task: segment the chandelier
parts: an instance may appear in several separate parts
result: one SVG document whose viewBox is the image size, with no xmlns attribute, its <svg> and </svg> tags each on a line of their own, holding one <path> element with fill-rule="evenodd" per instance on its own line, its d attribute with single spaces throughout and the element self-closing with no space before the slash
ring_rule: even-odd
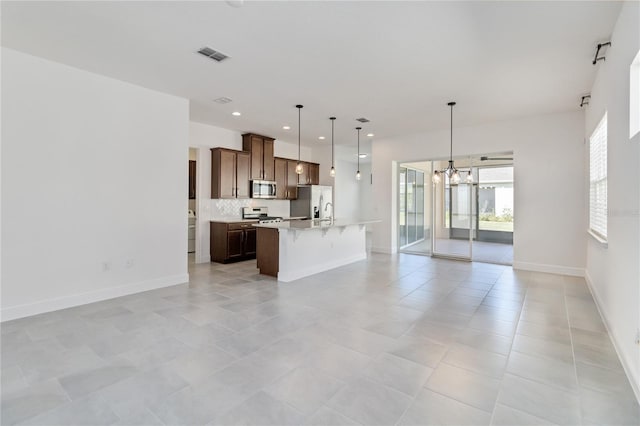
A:
<svg viewBox="0 0 640 426">
<path fill-rule="evenodd" d="M 437 183 L 441 182 L 442 176 L 443 174 L 447 176 L 453 184 L 458 184 L 461 180 L 460 173 L 467 173 L 466 179 L 465 179 L 467 183 L 473 183 L 473 178 L 471 170 L 467 171 L 460 171 L 455 167 L 454 162 L 452 157 L 453 131 L 453 108 L 457 103 L 452 101 L 447 104 L 451 109 L 450 132 L 450 157 L 447 168 L 442 170 L 438 170 L 434 171 L 432 178 L 433 183 Z"/>
</svg>

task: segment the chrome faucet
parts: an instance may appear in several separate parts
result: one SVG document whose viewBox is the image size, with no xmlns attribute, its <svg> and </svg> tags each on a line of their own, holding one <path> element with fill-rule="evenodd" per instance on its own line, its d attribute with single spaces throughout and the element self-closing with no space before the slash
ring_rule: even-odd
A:
<svg viewBox="0 0 640 426">
<path fill-rule="evenodd" d="M 328 207 L 331 206 L 331 215 L 329 217 L 330 220 L 333 221 L 333 204 L 331 202 L 327 202 L 325 206 L 324 211 L 326 212 Z"/>
</svg>

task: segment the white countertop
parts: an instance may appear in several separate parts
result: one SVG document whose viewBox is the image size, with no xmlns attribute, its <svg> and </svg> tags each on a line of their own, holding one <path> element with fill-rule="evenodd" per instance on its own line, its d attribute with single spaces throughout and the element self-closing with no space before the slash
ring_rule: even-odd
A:
<svg viewBox="0 0 640 426">
<path fill-rule="evenodd" d="M 356 225 L 362 225 L 381 222 L 381 220 L 365 219 L 336 219 L 332 221 L 328 220 L 320 220 L 316 219 L 314 220 L 298 220 L 278 222 L 273 223 L 253 224 L 254 227 L 288 230 L 297 231 L 319 229 L 337 228 Z"/>
<path fill-rule="evenodd" d="M 259 221 L 256 219 L 246 219 L 230 217 L 220 217 L 222 218 L 218 218 L 210 220 L 210 222 L 229 223 L 239 223 L 243 222 L 250 223 L 256 223 Z"/>
<path fill-rule="evenodd" d="M 240 222 L 257 223 L 259 219 L 247 219 L 231 217 L 220 217 L 222 218 L 218 218 L 210 220 L 210 222 L 231 223 L 242 223 Z M 305 217 L 283 217 L 282 220 L 285 221 L 292 221 L 305 219 Z"/>
</svg>

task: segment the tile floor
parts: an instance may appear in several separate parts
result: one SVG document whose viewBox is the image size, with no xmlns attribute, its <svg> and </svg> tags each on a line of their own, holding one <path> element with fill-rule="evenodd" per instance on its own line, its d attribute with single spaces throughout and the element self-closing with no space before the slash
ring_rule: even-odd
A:
<svg viewBox="0 0 640 426">
<path fill-rule="evenodd" d="M 506 266 L 459 262 L 408 255 L 372 255 L 371 259 L 283 285 L 256 273 L 255 260 L 231 265 L 207 264 L 190 265 L 191 283 L 18 320 L 2 324 L 2 424 L 70 425 L 251 424 L 296 425 L 539 424 L 640 424 L 640 410 L 583 279 L 546 274 L 517 272 Z"/>
</svg>

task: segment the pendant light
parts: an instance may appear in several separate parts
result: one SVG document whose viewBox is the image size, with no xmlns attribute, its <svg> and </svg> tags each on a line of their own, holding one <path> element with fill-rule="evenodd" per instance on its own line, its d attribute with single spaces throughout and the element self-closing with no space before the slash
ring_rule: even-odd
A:
<svg viewBox="0 0 640 426">
<path fill-rule="evenodd" d="M 333 178 L 335 177 L 334 156 L 334 125 L 336 118 L 337 117 L 330 117 L 332 130 L 331 128 L 331 147 L 332 159 L 330 172 L 330 176 Z"/>
<path fill-rule="evenodd" d="M 301 128 L 300 130 L 301 119 L 300 121 L 301 110 L 303 107 L 303 105 L 295 105 L 298 110 L 298 116 L 299 114 L 298 121 L 298 160 L 295 171 L 299 175 L 303 173 L 303 167 L 301 161 L 300 155 L 301 137 Z"/>
<path fill-rule="evenodd" d="M 356 180 L 358 180 L 358 182 L 361 178 L 361 174 L 359 169 L 360 155 L 360 149 L 359 151 L 360 143 L 360 133 L 361 127 L 356 127 L 357 133 L 358 149 L 357 147 L 358 153 L 358 164 L 356 176 Z"/>
<path fill-rule="evenodd" d="M 453 108 L 456 104 L 456 102 L 450 102 L 446 105 L 450 106 L 451 111 L 450 128 L 450 157 L 447 168 L 439 171 L 435 170 L 431 180 L 435 183 L 439 183 L 443 174 L 444 174 L 449 178 L 452 183 L 457 184 L 460 182 L 461 178 L 459 170 L 455 168 L 453 159 L 452 158 L 453 122 Z M 473 183 L 473 178 L 471 170 L 469 170 L 465 180 L 468 183 Z"/>
</svg>

